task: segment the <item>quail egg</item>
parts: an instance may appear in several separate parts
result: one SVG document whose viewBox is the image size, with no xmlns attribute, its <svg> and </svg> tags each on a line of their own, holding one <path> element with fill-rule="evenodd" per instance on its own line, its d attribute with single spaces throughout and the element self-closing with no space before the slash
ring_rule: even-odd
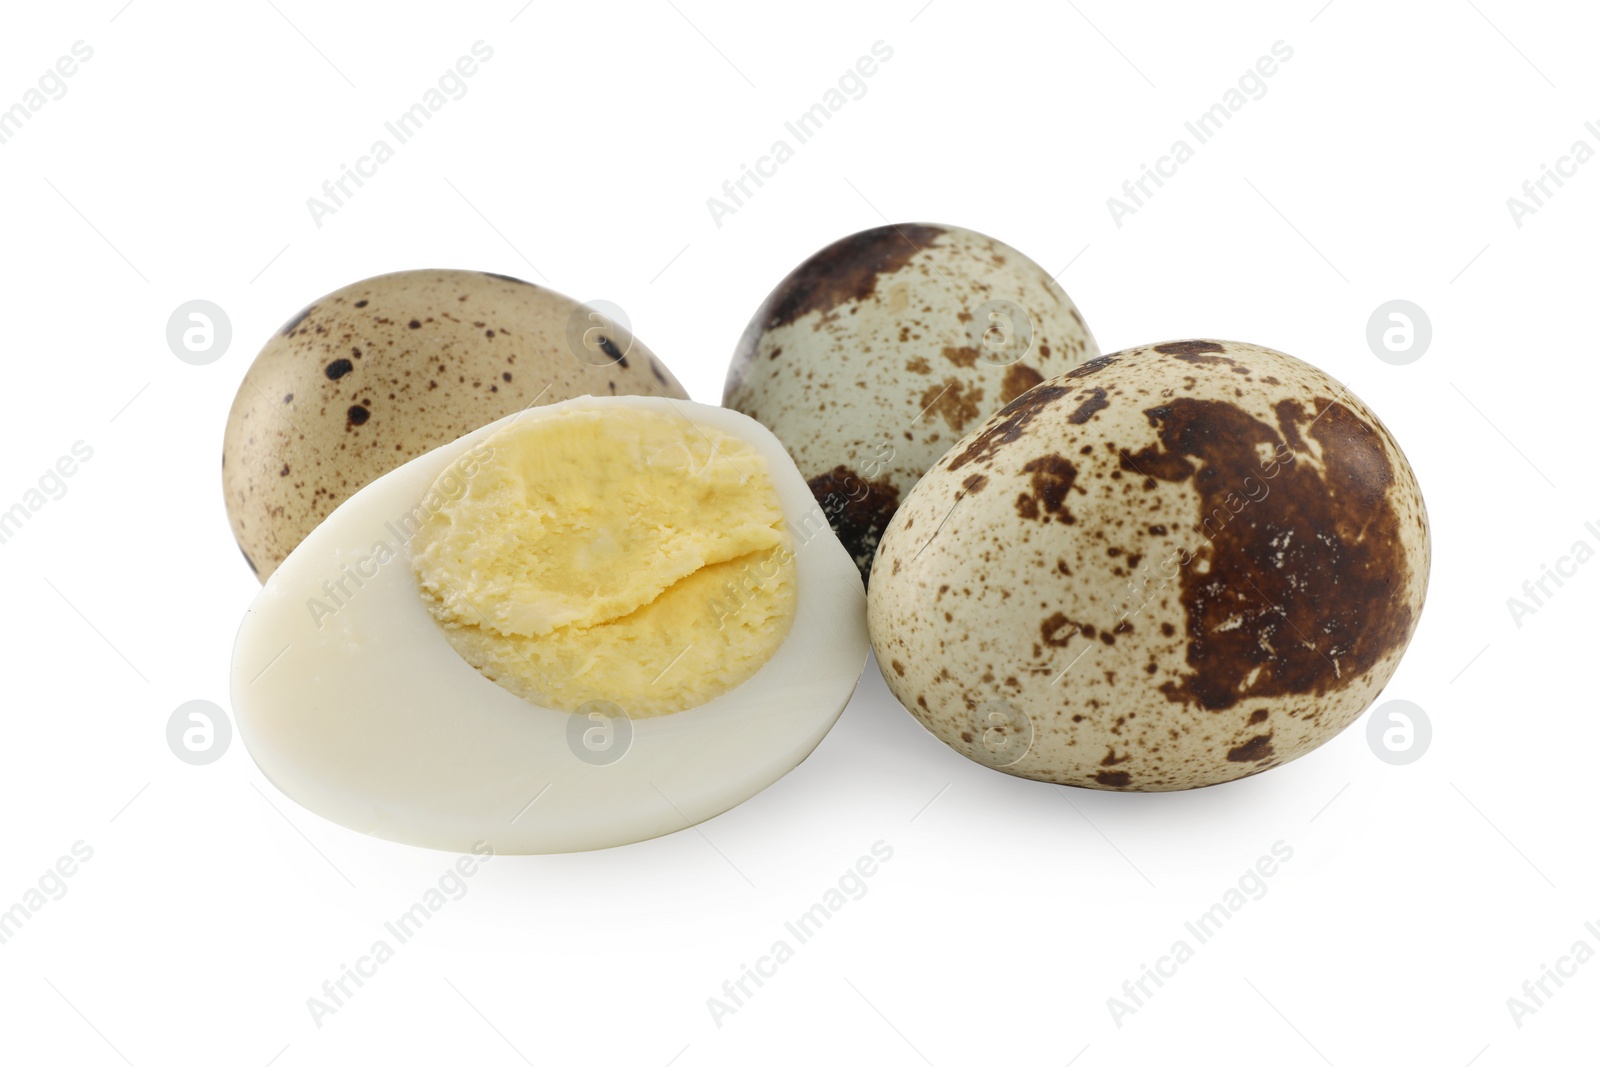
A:
<svg viewBox="0 0 1600 1067">
<path fill-rule="evenodd" d="M 610 317 L 560 294 L 514 278 L 465 270 L 413 270 L 365 279 L 324 296 L 292 318 L 268 341 L 245 374 L 228 417 L 222 463 L 223 492 L 235 538 L 252 569 L 263 582 L 311 529 L 361 486 L 417 456 L 520 409 L 583 395 L 639 394 L 688 398 L 680 384 L 653 354 Z"/>
<path fill-rule="evenodd" d="M 1395 671 L 1422 612 L 1430 561 L 1429 528 L 1417 480 L 1398 444 L 1372 411 L 1327 374 L 1291 356 L 1249 343 L 1189 340 L 1131 349 L 1090 362 L 1028 390 L 951 448 L 912 491 L 881 540 L 869 592 L 869 625 L 878 663 L 892 692 L 923 725 L 958 752 L 1014 775 L 1069 785 L 1121 790 L 1175 790 L 1229 781 L 1291 761 L 1329 740 L 1366 710 Z"/>
<path fill-rule="evenodd" d="M 1077 308 L 1048 272 L 1017 250 L 975 231 L 944 225 L 905 223 L 867 230 L 838 240 L 807 259 L 775 288 L 753 316 L 735 352 L 725 385 L 724 404 L 768 425 L 789 450 L 866 581 L 881 533 L 906 493 L 952 442 L 1035 384 L 1099 354 L 1094 341 Z"/>
</svg>

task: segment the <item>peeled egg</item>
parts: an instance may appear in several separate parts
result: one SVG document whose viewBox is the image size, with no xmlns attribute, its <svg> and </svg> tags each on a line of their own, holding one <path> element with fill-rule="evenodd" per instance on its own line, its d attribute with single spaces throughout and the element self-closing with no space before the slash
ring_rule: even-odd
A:
<svg viewBox="0 0 1600 1067">
<path fill-rule="evenodd" d="M 922 724 L 957 752 L 1011 774 L 1062 784 L 1120 790 L 1175 790 L 1229 781 L 1296 759 L 1330 739 L 1365 711 L 1394 673 L 1422 612 L 1430 564 L 1429 529 L 1418 482 L 1398 444 L 1370 409 L 1326 373 L 1289 355 L 1247 343 L 1189 340 L 1131 349 L 1101 358 L 1032 388 L 956 444 L 912 491 L 882 539 L 869 592 L 869 625 L 877 660 L 891 691 Z"/>
<path fill-rule="evenodd" d="M 327 294 L 296 315 L 268 340 L 243 378 L 228 417 L 222 463 L 224 497 L 235 537 L 248 563 L 263 582 L 311 529 L 360 487 L 403 463 L 513 412 L 582 395 L 659 395 L 687 399 L 687 393 L 655 356 L 614 319 L 557 292 L 510 277 L 465 270 L 411 270 L 364 279 Z"/>
<path fill-rule="evenodd" d="M 726 380 L 724 403 L 767 424 L 787 447 L 866 581 L 881 534 L 906 493 L 945 450 L 971 428 L 1039 382 L 1100 353 L 1078 310 L 1048 272 L 1013 247 L 974 231 L 945 225 L 903 223 L 854 233 L 815 253 L 780 283 L 758 309 L 737 346 Z"/>
<path fill-rule="evenodd" d="M 406 463 L 358 491 L 312 531 L 268 579 L 238 631 L 232 670 L 232 698 L 242 738 L 265 775 L 290 798 L 336 823 L 391 840 L 456 852 L 486 841 L 500 854 L 601 849 L 680 830 L 739 804 L 795 767 L 817 745 L 849 700 L 867 655 L 865 609 L 857 572 L 780 443 L 761 425 L 733 411 L 664 398 L 581 397 L 507 417 Z"/>
</svg>

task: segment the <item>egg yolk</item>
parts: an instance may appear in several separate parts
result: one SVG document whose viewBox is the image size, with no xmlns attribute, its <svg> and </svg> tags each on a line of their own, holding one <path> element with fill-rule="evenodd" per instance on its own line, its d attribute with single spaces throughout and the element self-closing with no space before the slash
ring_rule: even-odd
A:
<svg viewBox="0 0 1600 1067">
<path fill-rule="evenodd" d="M 798 590 L 793 546 L 765 458 L 743 441 L 679 415 L 629 406 L 603 411 L 581 409 L 520 418 L 493 434 L 474 452 L 475 462 L 445 471 L 424 499 L 425 517 L 412 544 L 413 564 L 426 604 L 459 654 L 485 676 L 536 705 L 573 712 L 600 700 L 635 718 L 668 714 L 704 704 L 751 677 L 782 644 L 794 616 Z"/>
</svg>

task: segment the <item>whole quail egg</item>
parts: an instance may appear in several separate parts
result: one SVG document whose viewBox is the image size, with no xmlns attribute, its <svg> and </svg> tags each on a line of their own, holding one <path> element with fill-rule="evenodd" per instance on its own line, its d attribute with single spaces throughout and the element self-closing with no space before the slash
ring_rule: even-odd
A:
<svg viewBox="0 0 1600 1067">
<path fill-rule="evenodd" d="M 951 448 L 912 491 L 882 538 L 869 591 L 869 622 L 875 655 L 892 692 L 929 730 L 960 753 L 1015 775 L 1074 786 L 1143 791 L 1183 789 L 1228 781 L 1298 758 L 1329 739 L 1362 714 L 1394 673 L 1422 611 L 1430 563 L 1429 529 L 1418 483 L 1398 444 L 1369 408 L 1323 371 L 1285 354 L 1248 343 L 1190 340 L 1130 349 L 1089 362 L 1029 390 Z"/>
<path fill-rule="evenodd" d="M 725 385 L 724 404 L 767 424 L 788 448 L 866 581 L 881 534 L 905 494 L 954 440 L 1035 384 L 1099 354 L 1079 311 L 1046 270 L 1012 247 L 972 230 L 935 224 L 906 223 L 870 229 L 843 238 L 811 256 L 778 285 L 756 312 L 735 351 Z"/>
<path fill-rule="evenodd" d="M 734 411 L 663 398 L 581 397 L 511 415 L 385 473 L 350 497 L 304 539 L 267 580 L 239 629 L 232 667 L 232 699 L 242 738 L 268 779 L 301 805 L 343 826 L 396 841 L 458 852 L 485 841 L 498 853 L 565 852 L 609 847 L 680 830 L 735 806 L 791 770 L 818 744 L 850 698 L 867 656 L 865 609 L 857 572 L 782 446 L 764 427 Z"/>
<path fill-rule="evenodd" d="M 680 384 L 649 350 L 608 317 L 561 294 L 509 277 L 465 270 L 412 270 L 365 279 L 326 295 L 289 320 L 262 348 L 239 386 L 227 423 L 221 467 L 225 500 L 236 541 L 255 573 L 264 582 L 294 547 L 344 500 L 367 483 L 411 459 L 522 408 L 583 395 L 639 394 L 688 398 Z"/>
</svg>

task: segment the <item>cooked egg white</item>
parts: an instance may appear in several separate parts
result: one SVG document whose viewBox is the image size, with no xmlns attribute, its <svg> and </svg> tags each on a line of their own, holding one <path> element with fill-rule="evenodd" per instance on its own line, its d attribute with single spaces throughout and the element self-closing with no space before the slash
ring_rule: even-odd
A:
<svg viewBox="0 0 1600 1067">
<path fill-rule="evenodd" d="M 341 505 L 294 550 L 263 587 L 241 627 L 233 655 L 232 698 L 242 737 L 264 774 L 298 803 L 340 824 L 392 840 L 458 852 L 485 841 L 503 854 L 598 849 L 673 832 L 730 809 L 787 773 L 815 747 L 847 704 L 867 655 L 865 608 L 855 568 L 781 444 L 762 426 L 737 412 L 665 398 L 583 397 L 504 418 L 380 477 Z"/>
</svg>

